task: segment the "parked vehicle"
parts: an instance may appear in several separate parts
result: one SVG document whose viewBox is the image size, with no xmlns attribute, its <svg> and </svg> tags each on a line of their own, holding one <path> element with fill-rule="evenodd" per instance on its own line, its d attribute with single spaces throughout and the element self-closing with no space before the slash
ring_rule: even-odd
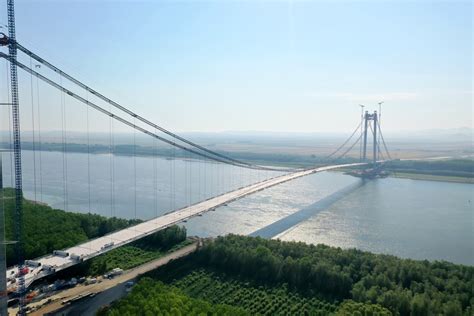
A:
<svg viewBox="0 0 474 316">
<path fill-rule="evenodd" d="M 114 244 L 114 242 L 109 242 L 111 243 L 108 243 L 101 247 L 102 250 L 105 249 L 111 248 Z"/>
<path fill-rule="evenodd" d="M 86 285 L 93 284 L 97 283 L 97 278 L 89 278 L 91 279 L 87 279 L 85 282 Z"/>
<path fill-rule="evenodd" d="M 28 267 L 22 267 L 24 268 L 20 269 L 20 273 L 23 275 L 25 275 L 29 273 L 29 271 L 30 271 Z"/>
<path fill-rule="evenodd" d="M 111 271 L 110 275 L 111 273 L 114 276 L 123 274 L 123 269 L 119 268 L 115 268 Z"/>
<path fill-rule="evenodd" d="M 82 256 L 80 255 L 72 254 L 71 253 L 70 258 L 73 260 L 77 262 L 82 262 L 83 260 Z"/>
<path fill-rule="evenodd" d="M 55 272 L 55 268 L 53 266 L 49 265 L 42 265 L 42 268 L 40 268 L 44 271 L 51 272 Z"/>
<path fill-rule="evenodd" d="M 69 253 L 65 251 L 59 250 L 54 250 L 53 253 L 54 255 L 62 257 L 68 257 L 69 255 Z"/>
<path fill-rule="evenodd" d="M 41 266 L 41 262 L 32 260 L 25 260 L 25 265 L 32 267 L 37 267 Z"/>
</svg>

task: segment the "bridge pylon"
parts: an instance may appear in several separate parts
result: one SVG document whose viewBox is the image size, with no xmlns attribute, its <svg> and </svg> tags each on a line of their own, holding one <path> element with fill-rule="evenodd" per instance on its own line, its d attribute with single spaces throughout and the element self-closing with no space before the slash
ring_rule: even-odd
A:
<svg viewBox="0 0 474 316">
<path fill-rule="evenodd" d="M 356 171 L 349 173 L 355 176 L 363 178 L 368 178 L 370 179 L 378 177 L 384 177 L 388 174 L 382 170 L 383 164 L 377 163 L 380 151 L 378 137 L 382 135 L 380 133 L 379 118 L 377 110 L 370 114 L 367 110 L 363 117 L 363 131 L 361 136 L 363 139 L 362 149 L 361 162 L 368 162 L 368 150 L 367 146 L 368 134 L 370 128 L 373 138 L 373 147 L 372 162 L 370 168 L 365 168 L 361 170 Z"/>
<path fill-rule="evenodd" d="M 363 141 L 363 151 L 362 160 L 363 162 L 367 161 L 367 137 L 370 121 L 373 121 L 373 126 L 372 130 L 373 136 L 373 154 L 372 161 L 373 167 L 375 167 L 377 162 L 377 154 L 379 150 L 379 145 L 377 140 L 378 120 L 378 115 L 377 110 L 370 114 L 367 110 L 364 115 L 364 129 L 363 134 L 364 132 Z"/>
</svg>

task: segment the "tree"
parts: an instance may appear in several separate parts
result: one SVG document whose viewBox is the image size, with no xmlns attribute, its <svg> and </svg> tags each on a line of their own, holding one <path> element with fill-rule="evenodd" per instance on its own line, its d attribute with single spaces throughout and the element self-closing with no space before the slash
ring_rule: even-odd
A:
<svg viewBox="0 0 474 316">
<path fill-rule="evenodd" d="M 416 294 L 412 300 L 411 305 L 411 313 L 412 315 L 421 316 L 425 316 L 429 315 L 429 305 L 430 303 L 428 297 L 424 294 Z"/>
<path fill-rule="evenodd" d="M 393 314 L 389 310 L 381 306 L 376 304 L 359 303 L 351 300 L 348 300 L 343 302 L 337 310 L 335 316 L 350 316 L 354 315 L 367 316 L 390 316 Z"/>
</svg>

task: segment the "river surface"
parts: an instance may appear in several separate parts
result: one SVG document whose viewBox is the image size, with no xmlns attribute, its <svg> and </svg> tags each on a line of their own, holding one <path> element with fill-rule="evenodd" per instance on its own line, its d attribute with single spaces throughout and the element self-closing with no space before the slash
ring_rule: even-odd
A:
<svg viewBox="0 0 474 316">
<path fill-rule="evenodd" d="M 365 181 L 337 172 L 325 172 L 301 178 L 257 193 L 186 222 L 189 235 L 216 236 L 229 233 L 246 234 L 259 234 L 263 236 L 314 243 L 321 243 L 344 248 L 352 248 L 416 259 L 443 260 L 470 265 L 474 265 L 474 184 L 465 184 L 390 178 Z M 40 152 L 23 151 L 23 171 L 24 191 L 27 198 L 44 202 L 56 208 L 79 212 L 92 212 L 107 216 L 147 219 L 250 183 L 274 176 L 279 173 L 247 170 L 194 160 L 102 155 L 90 155 L 79 153 Z M 11 162 L 9 153 L 3 153 L 4 182 L 6 186 L 11 186 Z"/>
</svg>

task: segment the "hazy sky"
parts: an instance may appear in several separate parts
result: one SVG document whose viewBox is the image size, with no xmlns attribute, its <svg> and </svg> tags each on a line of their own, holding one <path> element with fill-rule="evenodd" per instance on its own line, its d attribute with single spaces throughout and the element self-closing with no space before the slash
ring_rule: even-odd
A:
<svg viewBox="0 0 474 316">
<path fill-rule="evenodd" d="M 472 2 L 392 1 L 307 1 L 148 1 L 16 1 L 17 38 L 22 44 L 110 97 L 126 105 L 155 122 L 177 131 L 217 131 L 230 130 L 323 132 L 351 130 L 358 119 L 360 102 L 373 109 L 379 100 L 384 100 L 383 119 L 385 130 L 411 130 L 441 128 L 471 127 L 473 119 Z M 22 88 L 22 113 L 30 106 L 31 98 L 25 95 L 28 85 L 24 84 Z M 56 91 L 45 88 L 40 90 L 43 100 L 58 99 Z M 1 23 L 6 24 L 5 0 L 1 0 Z M 48 115 L 43 115 L 42 129 L 48 127 Z M 75 122 L 68 122 L 72 130 L 76 128 Z M 42 101 L 44 110 L 51 101 Z M 7 89 L 3 83 L 2 94 Z"/>
</svg>

